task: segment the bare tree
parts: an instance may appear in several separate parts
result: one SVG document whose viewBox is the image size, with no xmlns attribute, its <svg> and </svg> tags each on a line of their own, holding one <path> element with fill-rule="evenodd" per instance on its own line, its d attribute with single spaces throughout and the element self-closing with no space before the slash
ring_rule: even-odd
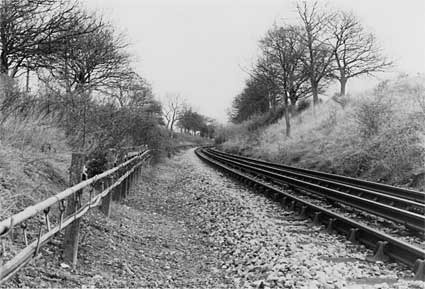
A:
<svg viewBox="0 0 425 289">
<path fill-rule="evenodd" d="M 29 91 L 30 72 L 36 71 L 50 63 L 46 58 L 50 58 L 54 55 L 62 52 L 68 39 L 95 31 L 94 18 L 79 8 L 78 1 L 70 0 L 0 0 L 0 75 L 3 80 L 9 79 L 8 83 L 17 84 L 13 80 L 24 74 L 27 76 L 26 91 Z M 28 110 L 33 106 L 28 100 L 29 95 L 0 86 L 1 101 L 0 110 L 10 116 L 12 112 Z"/>
<path fill-rule="evenodd" d="M 230 120 L 234 123 L 240 123 L 248 119 L 257 114 L 263 114 L 271 111 L 272 115 L 276 111 L 278 90 L 273 88 L 271 83 L 256 70 L 248 73 L 252 76 L 246 81 L 245 86 L 241 93 L 235 97 L 232 103 L 232 110 L 229 114 Z"/>
<path fill-rule="evenodd" d="M 0 73 L 7 75 L 12 78 L 16 77 L 20 74 L 37 68 L 39 64 L 38 60 L 44 56 L 49 55 L 59 48 L 57 44 L 63 42 L 65 37 L 69 37 L 82 34 L 92 30 L 90 25 L 85 26 L 86 30 L 82 31 L 74 28 L 81 27 L 81 23 L 87 22 L 87 15 L 79 10 L 78 3 L 64 0 L 0 0 Z M 66 34 L 67 31 L 71 31 L 75 34 Z"/>
<path fill-rule="evenodd" d="M 184 101 L 181 96 L 182 95 L 176 94 L 167 94 L 164 101 L 163 106 L 163 115 L 166 121 L 166 125 L 170 130 L 171 135 L 173 134 L 174 126 L 179 119 L 180 116 L 184 105 Z"/>
<path fill-rule="evenodd" d="M 302 44 L 300 37 L 299 38 L 301 28 L 293 26 L 288 26 L 284 27 L 275 27 L 267 33 L 266 37 L 261 41 L 262 51 L 264 56 L 267 61 L 259 63 L 259 67 L 263 73 L 269 75 L 280 88 L 285 111 L 286 131 L 286 136 L 290 136 L 291 131 L 290 116 L 292 108 L 300 97 L 306 96 L 310 89 L 305 85 L 309 78 L 309 74 L 307 74 L 304 66 L 305 48 Z"/>
<path fill-rule="evenodd" d="M 153 98 L 153 94 L 152 89 L 149 83 L 142 77 L 134 71 L 129 70 L 123 72 L 121 79 L 114 81 L 112 85 L 109 85 L 107 89 L 101 91 L 116 100 L 121 108 L 127 107 L 128 108 L 141 108 L 149 104 Z"/>
<path fill-rule="evenodd" d="M 190 106 L 186 105 L 183 105 L 182 110 L 179 117 L 177 125 L 184 130 L 185 133 L 190 133 L 188 134 L 196 135 L 202 131 L 206 129 L 208 118 L 193 110 Z"/>
<path fill-rule="evenodd" d="M 61 101 L 57 104 L 66 104 L 58 109 L 67 111 L 61 115 L 67 117 L 66 122 L 71 124 L 75 122 L 75 117 L 77 114 L 80 121 L 81 130 L 81 138 L 82 148 L 85 144 L 88 114 L 93 98 L 93 91 L 106 89 L 117 84 L 131 72 L 128 68 L 129 62 L 129 56 L 124 49 L 127 45 L 121 37 L 115 35 L 114 31 L 111 26 L 104 24 L 101 20 L 97 20 L 96 25 L 97 29 L 90 33 L 80 34 L 69 38 L 64 36 L 64 40 L 61 44 L 62 49 L 43 58 L 42 67 L 44 68 L 38 70 L 40 80 L 52 88 L 52 85 L 48 83 L 51 78 L 46 78 L 46 73 L 54 79 L 56 86 L 63 93 L 57 94 Z M 73 33 L 65 30 L 64 34 Z M 93 25 L 92 21 L 89 25 Z"/>
<path fill-rule="evenodd" d="M 263 55 L 257 62 L 255 67 L 253 68 L 253 72 L 249 73 L 252 78 L 257 80 L 265 86 L 267 90 L 267 98 L 269 105 L 269 110 L 275 110 L 277 107 L 280 100 L 280 91 L 278 79 L 278 72 L 277 68 L 269 63 L 271 59 L 269 59 Z"/>
<path fill-rule="evenodd" d="M 54 78 L 62 82 L 65 86 L 67 91 L 89 90 L 99 90 L 114 86 L 132 73 L 129 69 L 130 56 L 124 51 L 128 45 L 121 35 L 117 35 L 111 26 L 104 24 L 100 19 L 96 24 L 97 30 L 77 36 L 65 38 L 60 50 L 56 53 L 51 54 L 44 59 L 43 66 Z"/>
<path fill-rule="evenodd" d="M 303 44 L 306 49 L 306 56 L 303 60 L 307 74 L 308 72 L 313 98 L 313 110 L 319 101 L 318 95 L 321 83 L 329 76 L 332 66 L 334 55 L 332 46 L 329 43 L 329 23 L 334 16 L 320 10 L 317 2 L 314 2 L 310 7 L 306 0 L 300 4 L 297 5 L 298 14 L 301 20 L 302 26 L 302 33 L 300 34 Z"/>
<path fill-rule="evenodd" d="M 392 63 L 382 56 L 381 49 L 377 46 L 376 39 L 373 34 L 366 32 L 364 28 L 355 16 L 351 13 L 347 13 L 343 11 L 339 11 L 334 19 L 330 21 L 332 37 L 332 42 L 336 65 L 335 70 L 331 73 L 332 78 L 337 79 L 340 84 L 340 95 L 343 96 L 346 94 L 346 84 L 349 79 L 365 74 L 372 74 L 376 72 L 384 71 Z"/>
</svg>

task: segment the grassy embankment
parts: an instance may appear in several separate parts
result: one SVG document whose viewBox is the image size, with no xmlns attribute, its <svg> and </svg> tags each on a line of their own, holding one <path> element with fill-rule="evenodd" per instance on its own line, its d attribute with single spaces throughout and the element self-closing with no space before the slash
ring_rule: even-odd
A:
<svg viewBox="0 0 425 289">
<path fill-rule="evenodd" d="M 63 131 L 50 124 L 45 124 L 35 119 L 23 121 L 18 118 L 13 118 L 0 124 L 0 220 L 28 206 L 36 203 L 65 189 L 68 185 L 68 171 L 71 160 L 71 154 L 73 150 L 69 144 L 69 140 L 65 136 Z M 162 155 L 166 156 L 173 146 L 196 144 L 204 142 L 200 137 L 176 134 L 173 139 L 168 138 L 164 139 L 160 149 Z"/>
<path fill-rule="evenodd" d="M 22 121 L 15 119 L 11 119 L 4 123 L 0 124 L 0 220 L 18 210 L 42 200 L 51 195 L 60 191 L 66 187 L 68 180 L 68 169 L 70 162 L 70 149 L 67 145 L 64 135 L 56 128 L 46 125 L 36 124 L 34 120 Z"/>
<path fill-rule="evenodd" d="M 425 101 L 424 76 L 402 77 L 379 85 L 374 91 L 347 97 L 347 104 L 343 107 L 331 99 L 320 105 L 314 117 L 310 109 L 292 117 L 292 138 L 285 137 L 284 118 L 272 125 L 249 132 L 248 128 L 253 126 L 254 119 L 230 128 L 228 134 L 233 136 L 222 145 L 224 150 L 301 167 L 319 170 L 398 185 L 408 186 L 425 191 Z"/>
</svg>

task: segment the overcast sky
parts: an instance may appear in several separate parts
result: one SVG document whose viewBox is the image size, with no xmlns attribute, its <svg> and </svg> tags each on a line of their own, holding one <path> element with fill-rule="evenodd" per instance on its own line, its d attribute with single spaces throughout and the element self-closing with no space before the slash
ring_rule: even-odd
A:
<svg viewBox="0 0 425 289">
<path fill-rule="evenodd" d="M 186 98 L 191 105 L 200 112 L 223 122 L 227 120 L 227 112 L 234 96 L 240 93 L 248 76 L 244 70 L 250 67 L 258 55 L 258 41 L 275 22 L 287 21 L 292 22 L 296 19 L 294 1 L 282 0 L 190 0 L 169 0 L 83 0 L 88 8 L 99 11 L 112 21 L 119 30 L 126 33 L 131 44 L 131 50 L 136 57 L 135 69 L 153 84 L 154 93 L 161 98 L 167 93 L 179 93 Z M 353 11 L 370 31 L 374 32 L 386 53 L 397 64 L 393 70 L 413 74 L 425 72 L 425 0 L 334 0 L 325 2 L 332 7 Z M 348 84 L 348 92 L 353 92 L 372 85 L 376 80 L 359 80 Z M 381 74 L 380 78 L 387 77 Z"/>
</svg>

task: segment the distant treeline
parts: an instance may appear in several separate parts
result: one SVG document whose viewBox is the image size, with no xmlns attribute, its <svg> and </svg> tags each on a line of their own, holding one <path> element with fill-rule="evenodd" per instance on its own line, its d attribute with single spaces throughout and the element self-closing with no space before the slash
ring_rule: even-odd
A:
<svg viewBox="0 0 425 289">
<path fill-rule="evenodd" d="M 202 137 L 212 138 L 215 136 L 215 132 L 218 125 L 215 120 L 197 112 L 190 106 L 185 101 L 180 94 L 167 94 L 163 102 L 163 115 L 166 122 L 166 126 L 169 130 L 172 136 L 176 125 L 179 127 L 181 132 L 188 133 L 194 135 L 198 135 Z"/>
</svg>

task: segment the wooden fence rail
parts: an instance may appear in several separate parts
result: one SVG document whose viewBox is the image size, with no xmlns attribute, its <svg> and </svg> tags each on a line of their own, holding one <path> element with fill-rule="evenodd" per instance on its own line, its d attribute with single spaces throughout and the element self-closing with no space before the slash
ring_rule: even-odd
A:
<svg viewBox="0 0 425 289">
<path fill-rule="evenodd" d="M 107 155 L 107 166 L 108 170 L 89 179 L 81 181 L 84 175 L 85 156 L 81 154 L 73 154 L 73 158 L 70 173 L 70 183 L 71 187 L 45 200 L 27 208 L 16 214 L 0 222 L 0 284 L 4 283 L 31 260 L 39 256 L 41 247 L 47 243 L 50 239 L 65 229 L 63 244 L 63 260 L 75 267 L 77 263 L 79 232 L 79 220 L 92 208 L 99 207 L 106 216 L 110 216 L 112 200 L 121 200 L 128 196 L 130 189 L 139 179 L 142 165 L 150 160 L 150 151 L 144 146 L 138 151 L 132 151 L 134 147 L 119 151 L 110 150 Z M 117 162 L 122 163 L 113 167 Z"/>
</svg>

